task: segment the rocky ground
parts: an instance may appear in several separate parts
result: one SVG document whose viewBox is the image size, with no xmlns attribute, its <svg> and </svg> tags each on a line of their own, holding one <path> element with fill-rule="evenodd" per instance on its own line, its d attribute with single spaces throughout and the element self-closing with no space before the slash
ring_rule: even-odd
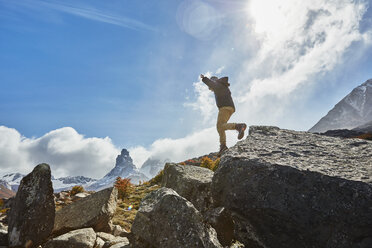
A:
<svg viewBox="0 0 372 248">
<path fill-rule="evenodd" d="M 357 139 L 344 139 L 269 127 L 250 127 L 250 133 L 246 140 L 239 142 L 222 156 L 220 161 L 214 154 L 192 159 L 176 164 L 168 163 L 158 175 L 148 182 L 132 186 L 123 199 L 118 200 L 117 189 L 111 188 L 97 192 L 63 192 L 53 195 L 48 180 L 48 168 L 45 164 L 36 168 L 21 185 L 15 200 L 5 202 L 4 207 L 12 206 L 8 218 L 0 217 L 0 244 L 12 243 L 12 247 L 73 247 L 130 247 L 134 248 L 159 247 L 280 247 L 372 247 L 372 162 L 371 157 L 372 141 Z M 9 224 L 9 234 L 4 224 Z M 27 227 L 22 220 L 29 220 Z M 41 173 L 46 174 L 41 181 Z"/>
</svg>

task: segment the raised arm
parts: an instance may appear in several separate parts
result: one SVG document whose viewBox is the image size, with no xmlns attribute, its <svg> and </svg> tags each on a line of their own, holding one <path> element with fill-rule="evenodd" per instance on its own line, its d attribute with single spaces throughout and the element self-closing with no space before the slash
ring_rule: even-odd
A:
<svg viewBox="0 0 372 248">
<path fill-rule="evenodd" d="M 205 77 L 202 73 L 200 76 L 202 80 L 209 88 L 213 90 L 217 88 L 218 87 L 217 83 L 211 80 L 207 77 Z"/>
</svg>

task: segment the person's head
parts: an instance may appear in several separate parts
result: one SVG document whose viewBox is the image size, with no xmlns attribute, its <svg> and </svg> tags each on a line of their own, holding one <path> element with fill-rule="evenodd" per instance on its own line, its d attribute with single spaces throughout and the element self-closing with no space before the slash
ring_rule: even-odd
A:
<svg viewBox="0 0 372 248">
<path fill-rule="evenodd" d="M 215 82 L 221 83 L 222 84 L 226 86 L 227 87 L 231 86 L 230 85 L 228 82 L 228 77 L 223 77 L 219 78 L 215 76 L 212 76 L 211 79 L 212 80 Z"/>
</svg>

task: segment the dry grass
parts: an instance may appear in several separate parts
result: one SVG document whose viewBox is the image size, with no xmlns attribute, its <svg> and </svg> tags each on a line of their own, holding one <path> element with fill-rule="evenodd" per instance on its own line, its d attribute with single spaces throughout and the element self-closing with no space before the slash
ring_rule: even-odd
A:
<svg viewBox="0 0 372 248">
<path fill-rule="evenodd" d="M 356 138 L 368 140 L 372 140 L 372 133 L 368 133 L 364 134 L 361 135 L 357 136 L 356 137 Z"/>
<path fill-rule="evenodd" d="M 149 193 L 161 187 L 157 185 L 151 185 L 148 181 L 140 185 L 134 185 L 133 190 L 123 199 L 118 201 L 117 208 L 115 214 L 113 218 L 113 224 L 119 225 L 125 229 L 125 230 L 130 231 L 132 225 L 135 217 L 139 208 L 140 203 L 143 198 Z M 130 210 L 128 209 L 131 204 L 133 209 Z"/>
</svg>

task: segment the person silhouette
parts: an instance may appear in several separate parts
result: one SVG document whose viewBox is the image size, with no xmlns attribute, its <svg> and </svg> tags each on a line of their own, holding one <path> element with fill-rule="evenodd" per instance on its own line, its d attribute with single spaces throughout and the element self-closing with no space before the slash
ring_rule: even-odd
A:
<svg viewBox="0 0 372 248">
<path fill-rule="evenodd" d="M 238 130 L 238 138 L 239 140 L 244 137 L 244 133 L 247 127 L 246 123 L 228 123 L 231 116 L 235 111 L 235 106 L 233 100 L 231 96 L 231 92 L 229 88 L 230 85 L 228 81 L 228 77 L 219 78 L 213 75 L 210 79 L 202 74 L 201 73 L 200 77 L 204 83 L 208 86 L 210 90 L 214 92 L 217 107 L 219 109 L 216 127 L 220 138 L 220 148 L 218 156 L 220 156 L 228 149 L 226 145 L 226 130 Z"/>
</svg>

